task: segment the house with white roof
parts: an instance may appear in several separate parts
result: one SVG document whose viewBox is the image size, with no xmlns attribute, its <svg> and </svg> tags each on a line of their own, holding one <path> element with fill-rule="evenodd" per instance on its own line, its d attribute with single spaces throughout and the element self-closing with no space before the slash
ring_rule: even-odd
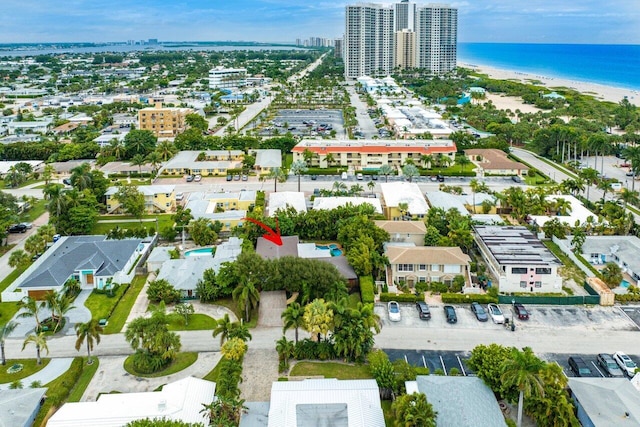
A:
<svg viewBox="0 0 640 427">
<path fill-rule="evenodd" d="M 582 246 L 581 254 L 583 258 L 592 264 L 596 265 L 611 262 L 615 263 L 627 274 L 634 280 L 636 285 L 640 282 L 640 239 L 635 236 L 587 236 Z M 571 239 L 566 239 L 564 242 L 567 247 L 571 247 Z"/>
<path fill-rule="evenodd" d="M 624 378 L 569 378 L 568 382 L 569 392 L 577 412 L 577 417 L 582 426 L 597 427 L 622 426 L 640 426 L 640 392 L 634 387 L 630 381 Z"/>
<path fill-rule="evenodd" d="M 268 415 L 268 427 L 331 426 L 356 427 L 384 427 L 385 423 L 381 405 L 378 386 L 375 380 L 308 379 L 303 381 L 272 382 L 271 397 Z"/>
<path fill-rule="evenodd" d="M 550 195 L 546 196 L 546 201 L 554 201 L 559 207 L 561 203 L 567 207 L 561 210 L 555 215 L 530 215 L 531 219 L 535 221 L 538 226 L 542 227 L 548 220 L 557 219 L 561 222 L 569 226 L 574 227 L 577 221 L 580 225 L 584 225 L 589 221 L 593 221 L 594 224 L 598 222 L 598 216 L 585 207 L 584 204 L 572 195 Z M 565 200 L 562 202 L 559 200 Z"/>
<path fill-rule="evenodd" d="M 348 205 L 357 206 L 364 204 L 370 204 L 374 209 L 375 213 L 379 214 L 383 213 L 380 200 L 374 197 L 346 197 L 339 196 L 335 197 L 315 197 L 313 204 L 313 210 L 330 210 Z"/>
<path fill-rule="evenodd" d="M 281 150 L 277 149 L 257 149 L 249 151 L 255 155 L 255 162 L 254 169 L 260 174 L 265 174 L 270 172 L 274 168 L 282 168 L 282 155 Z"/>
<path fill-rule="evenodd" d="M 417 183 L 401 182 L 380 183 L 383 200 L 383 210 L 387 219 L 396 221 L 409 218 L 414 219 L 422 219 L 427 214 L 429 207 Z"/>
<path fill-rule="evenodd" d="M 446 211 L 453 209 L 457 210 L 461 215 L 465 216 L 469 216 L 469 212 L 466 208 L 464 203 L 460 199 L 457 195 L 452 194 L 440 191 L 433 191 L 427 192 L 425 194 L 429 204 L 432 208 L 440 208 Z"/>
<path fill-rule="evenodd" d="M 209 425 L 208 411 L 202 411 L 203 404 L 207 405 L 214 401 L 215 395 L 216 383 L 193 377 L 188 377 L 164 385 L 161 391 L 132 393 L 113 393 L 101 394 L 95 402 L 84 402 L 66 403 L 56 411 L 47 423 L 47 427 L 84 427 L 89 426 L 112 427 L 121 427 L 135 420 L 163 418 L 169 420 Z"/>
<path fill-rule="evenodd" d="M 285 210 L 292 207 L 297 212 L 307 212 L 307 207 L 304 192 L 282 191 L 280 192 L 269 193 L 267 209 L 268 216 L 273 217 L 278 210 Z"/>
<path fill-rule="evenodd" d="M 241 150 L 208 150 L 200 151 L 194 150 L 192 151 L 180 151 L 160 169 L 159 174 L 172 175 L 192 175 L 199 174 L 203 176 L 220 176 L 227 175 L 228 169 L 238 169 L 242 168 L 242 161 L 245 153 Z"/>
</svg>

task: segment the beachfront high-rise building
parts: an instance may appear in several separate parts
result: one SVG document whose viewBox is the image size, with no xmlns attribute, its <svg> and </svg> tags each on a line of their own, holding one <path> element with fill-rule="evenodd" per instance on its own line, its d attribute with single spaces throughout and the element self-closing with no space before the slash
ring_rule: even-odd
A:
<svg viewBox="0 0 640 427">
<path fill-rule="evenodd" d="M 443 74 L 456 68 L 457 40 L 457 9 L 443 4 L 417 4 L 408 0 L 403 0 L 392 5 L 361 3 L 346 6 L 344 43 L 345 77 L 351 80 L 365 75 L 388 74 L 397 66 L 408 68 L 415 67 L 425 69 L 434 74 Z"/>
</svg>

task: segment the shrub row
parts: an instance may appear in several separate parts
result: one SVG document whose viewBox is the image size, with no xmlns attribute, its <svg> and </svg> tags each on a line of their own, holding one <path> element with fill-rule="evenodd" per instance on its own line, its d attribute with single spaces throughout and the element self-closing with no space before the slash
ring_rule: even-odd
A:
<svg viewBox="0 0 640 427">
<path fill-rule="evenodd" d="M 374 303 L 374 282 L 372 276 L 364 276 L 360 277 L 359 281 L 360 285 L 361 299 L 363 304 L 370 303 Z"/>
<path fill-rule="evenodd" d="M 418 295 L 406 293 L 401 294 L 389 293 L 384 293 L 384 292 L 380 294 L 380 301 L 383 302 L 395 301 L 398 302 L 409 302 L 424 301 L 424 293 L 418 293 Z"/>
<path fill-rule="evenodd" d="M 615 297 L 615 301 L 623 303 L 633 302 L 637 302 L 640 301 L 640 294 L 616 294 Z"/>
<path fill-rule="evenodd" d="M 483 304 L 494 303 L 498 303 L 498 298 L 489 295 L 483 294 L 471 294 L 449 293 L 443 293 L 441 296 L 443 303 L 450 303 L 457 304 L 477 302 Z"/>
<path fill-rule="evenodd" d="M 114 294 L 119 287 L 124 287 L 124 289 L 121 293 L 117 294 L 116 292 L 117 298 L 117 299 L 113 305 L 112 303 L 111 309 L 110 309 L 108 314 L 107 319 L 110 318 L 110 317 L 128 290 L 131 284 L 127 283 L 126 284 L 122 284 L 118 286 L 118 288 L 114 289 Z"/>
<path fill-rule="evenodd" d="M 456 176 L 471 177 L 475 177 L 476 173 L 472 171 L 453 171 L 447 170 L 440 172 L 434 170 L 422 169 L 421 168 L 420 173 L 421 176 L 435 176 L 440 175 L 445 176 Z"/>
<path fill-rule="evenodd" d="M 328 360 L 337 358 L 333 343 L 324 340 L 320 341 L 313 341 L 310 339 L 304 339 L 295 344 L 293 355 L 296 360 Z"/>
<path fill-rule="evenodd" d="M 83 371 L 84 367 L 83 358 L 79 357 L 76 357 L 71 364 L 70 368 L 63 376 L 57 387 L 49 387 L 47 394 L 47 399 L 51 404 L 52 406 L 59 407 L 68 397 L 71 391 L 78 381 Z"/>
</svg>

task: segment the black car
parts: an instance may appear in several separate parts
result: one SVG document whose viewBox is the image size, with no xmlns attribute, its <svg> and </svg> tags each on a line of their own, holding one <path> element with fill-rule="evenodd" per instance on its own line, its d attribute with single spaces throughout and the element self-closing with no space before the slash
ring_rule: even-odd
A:
<svg viewBox="0 0 640 427">
<path fill-rule="evenodd" d="M 519 303 L 514 303 L 514 310 L 516 314 L 520 320 L 528 320 L 529 318 L 529 314 L 523 304 Z"/>
<path fill-rule="evenodd" d="M 436 178 L 438 182 L 444 182 L 445 180 L 444 176 L 442 175 L 437 175 Z"/>
<path fill-rule="evenodd" d="M 448 323 L 457 323 L 457 316 L 454 307 L 449 305 L 444 305 L 444 310 L 446 317 Z"/>
<path fill-rule="evenodd" d="M 576 356 L 572 356 L 568 358 L 568 363 L 571 370 L 579 377 L 597 377 L 599 376 L 593 373 L 593 372 L 582 358 Z"/>
<path fill-rule="evenodd" d="M 313 174 L 312 176 L 311 174 L 311 180 L 315 180 L 313 181 L 317 180 L 317 175 Z"/>
<path fill-rule="evenodd" d="M 27 230 L 27 226 L 24 224 L 16 224 L 12 225 L 6 230 L 10 233 L 25 233 Z"/>
<path fill-rule="evenodd" d="M 471 309 L 478 320 L 482 322 L 488 321 L 488 316 L 486 312 L 482 306 L 477 302 L 473 302 L 471 305 Z"/>
<path fill-rule="evenodd" d="M 431 319 L 431 315 L 429 307 L 427 303 L 423 301 L 416 302 L 416 304 L 419 316 L 419 318 L 423 320 L 427 320 Z"/>
<path fill-rule="evenodd" d="M 378 176 L 377 175 L 373 175 L 371 176 L 372 180 L 378 180 Z"/>
<path fill-rule="evenodd" d="M 227 175 L 226 177 L 226 181 L 232 181 L 233 177 L 232 175 Z"/>
<path fill-rule="evenodd" d="M 71 179 L 70 178 L 66 178 L 62 180 L 63 184 L 68 185 L 72 185 Z"/>
</svg>

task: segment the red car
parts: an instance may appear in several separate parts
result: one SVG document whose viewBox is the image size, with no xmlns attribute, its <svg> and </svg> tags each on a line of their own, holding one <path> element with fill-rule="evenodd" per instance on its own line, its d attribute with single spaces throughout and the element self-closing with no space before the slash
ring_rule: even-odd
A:
<svg viewBox="0 0 640 427">
<path fill-rule="evenodd" d="M 520 320 L 528 320 L 529 318 L 529 314 L 523 304 L 519 303 L 514 303 L 514 310 L 516 314 Z"/>
</svg>

